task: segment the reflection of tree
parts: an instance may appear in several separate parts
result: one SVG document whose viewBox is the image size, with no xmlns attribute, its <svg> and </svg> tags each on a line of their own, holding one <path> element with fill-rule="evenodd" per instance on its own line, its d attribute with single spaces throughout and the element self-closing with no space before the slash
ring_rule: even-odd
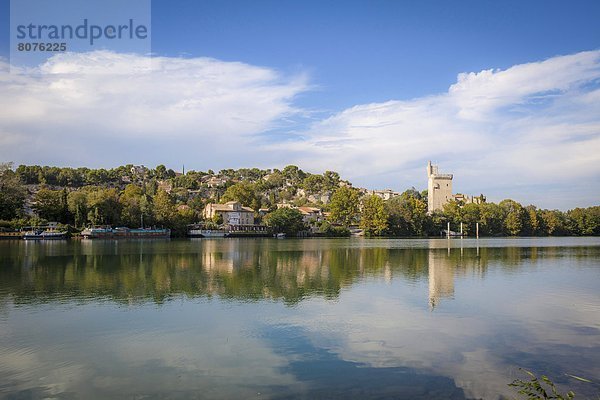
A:
<svg viewBox="0 0 600 400">
<path fill-rule="evenodd" d="M 16 303 L 44 302 L 65 299 L 82 300 L 103 297 L 126 303 L 151 300 L 160 303 L 172 296 L 206 297 L 217 296 L 233 300 L 252 301 L 267 299 L 281 300 L 291 305 L 309 297 L 337 298 L 342 289 L 367 276 L 404 279 L 410 281 L 429 279 L 429 302 L 436 303 L 442 298 L 452 296 L 454 291 L 453 278 L 458 275 L 484 276 L 488 263 L 496 263 L 507 269 L 518 268 L 524 259 L 562 256 L 559 248 L 511 248 L 453 249 L 449 253 L 444 249 L 365 247 L 349 247 L 346 241 L 322 240 L 284 241 L 243 239 L 222 240 L 174 241 L 146 241 L 50 243 L 22 243 L 3 248 L 2 265 L 0 269 L 0 297 L 13 298 Z M 582 253 L 585 257 L 586 248 L 574 249 Z"/>
</svg>

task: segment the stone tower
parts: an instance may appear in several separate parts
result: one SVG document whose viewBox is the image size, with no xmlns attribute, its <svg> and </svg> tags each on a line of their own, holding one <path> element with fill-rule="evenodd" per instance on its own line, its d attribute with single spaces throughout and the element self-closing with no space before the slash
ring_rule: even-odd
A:
<svg viewBox="0 0 600 400">
<path fill-rule="evenodd" d="M 436 210 L 442 210 L 444 204 L 445 204 L 452 199 L 452 184 L 453 174 L 438 174 L 438 165 L 432 165 L 430 160 L 427 165 L 428 183 L 428 213 L 431 213 Z"/>
</svg>

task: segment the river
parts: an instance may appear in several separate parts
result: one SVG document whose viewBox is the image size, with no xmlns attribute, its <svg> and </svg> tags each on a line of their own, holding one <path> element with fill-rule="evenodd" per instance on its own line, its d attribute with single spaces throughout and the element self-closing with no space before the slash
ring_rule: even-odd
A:
<svg viewBox="0 0 600 400">
<path fill-rule="evenodd" d="M 0 241 L 0 398 L 107 399 L 202 399 L 388 399 L 496 399 L 517 394 L 507 384 L 517 378 L 526 378 L 519 368 L 550 376 L 563 390 L 574 390 L 580 399 L 600 394 L 598 383 L 585 383 L 566 374 L 600 380 L 600 238 L 438 239 L 355 239 L 227 239 L 84 241 Z"/>
</svg>

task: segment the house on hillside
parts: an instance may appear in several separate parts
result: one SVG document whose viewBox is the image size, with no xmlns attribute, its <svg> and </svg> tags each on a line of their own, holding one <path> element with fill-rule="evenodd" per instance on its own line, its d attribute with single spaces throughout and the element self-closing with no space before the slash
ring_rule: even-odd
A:
<svg viewBox="0 0 600 400">
<path fill-rule="evenodd" d="M 254 225 L 254 210 L 249 207 L 242 206 L 239 202 L 233 201 L 223 204 L 217 204 L 211 203 L 206 205 L 203 212 L 204 218 L 211 220 L 216 216 L 222 216 L 223 224 L 232 226 L 243 225 Z"/>
</svg>

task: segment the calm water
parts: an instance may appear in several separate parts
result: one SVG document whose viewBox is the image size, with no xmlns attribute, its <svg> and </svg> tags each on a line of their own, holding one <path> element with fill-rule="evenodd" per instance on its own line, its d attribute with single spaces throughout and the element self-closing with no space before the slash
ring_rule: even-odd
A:
<svg viewBox="0 0 600 400">
<path fill-rule="evenodd" d="M 572 374 L 600 381 L 600 238 L 417 240 L 308 239 L 304 240 L 246 239 L 128 241 L 0 242 L 0 398 L 136 399 L 181 398 L 234 399 L 344 398 L 453 399 L 476 398 L 495 399 L 515 392 L 505 384 L 520 376 L 518 366 L 547 375 L 586 398 L 600 393 L 598 384 L 582 383 L 565 375 Z"/>
</svg>

